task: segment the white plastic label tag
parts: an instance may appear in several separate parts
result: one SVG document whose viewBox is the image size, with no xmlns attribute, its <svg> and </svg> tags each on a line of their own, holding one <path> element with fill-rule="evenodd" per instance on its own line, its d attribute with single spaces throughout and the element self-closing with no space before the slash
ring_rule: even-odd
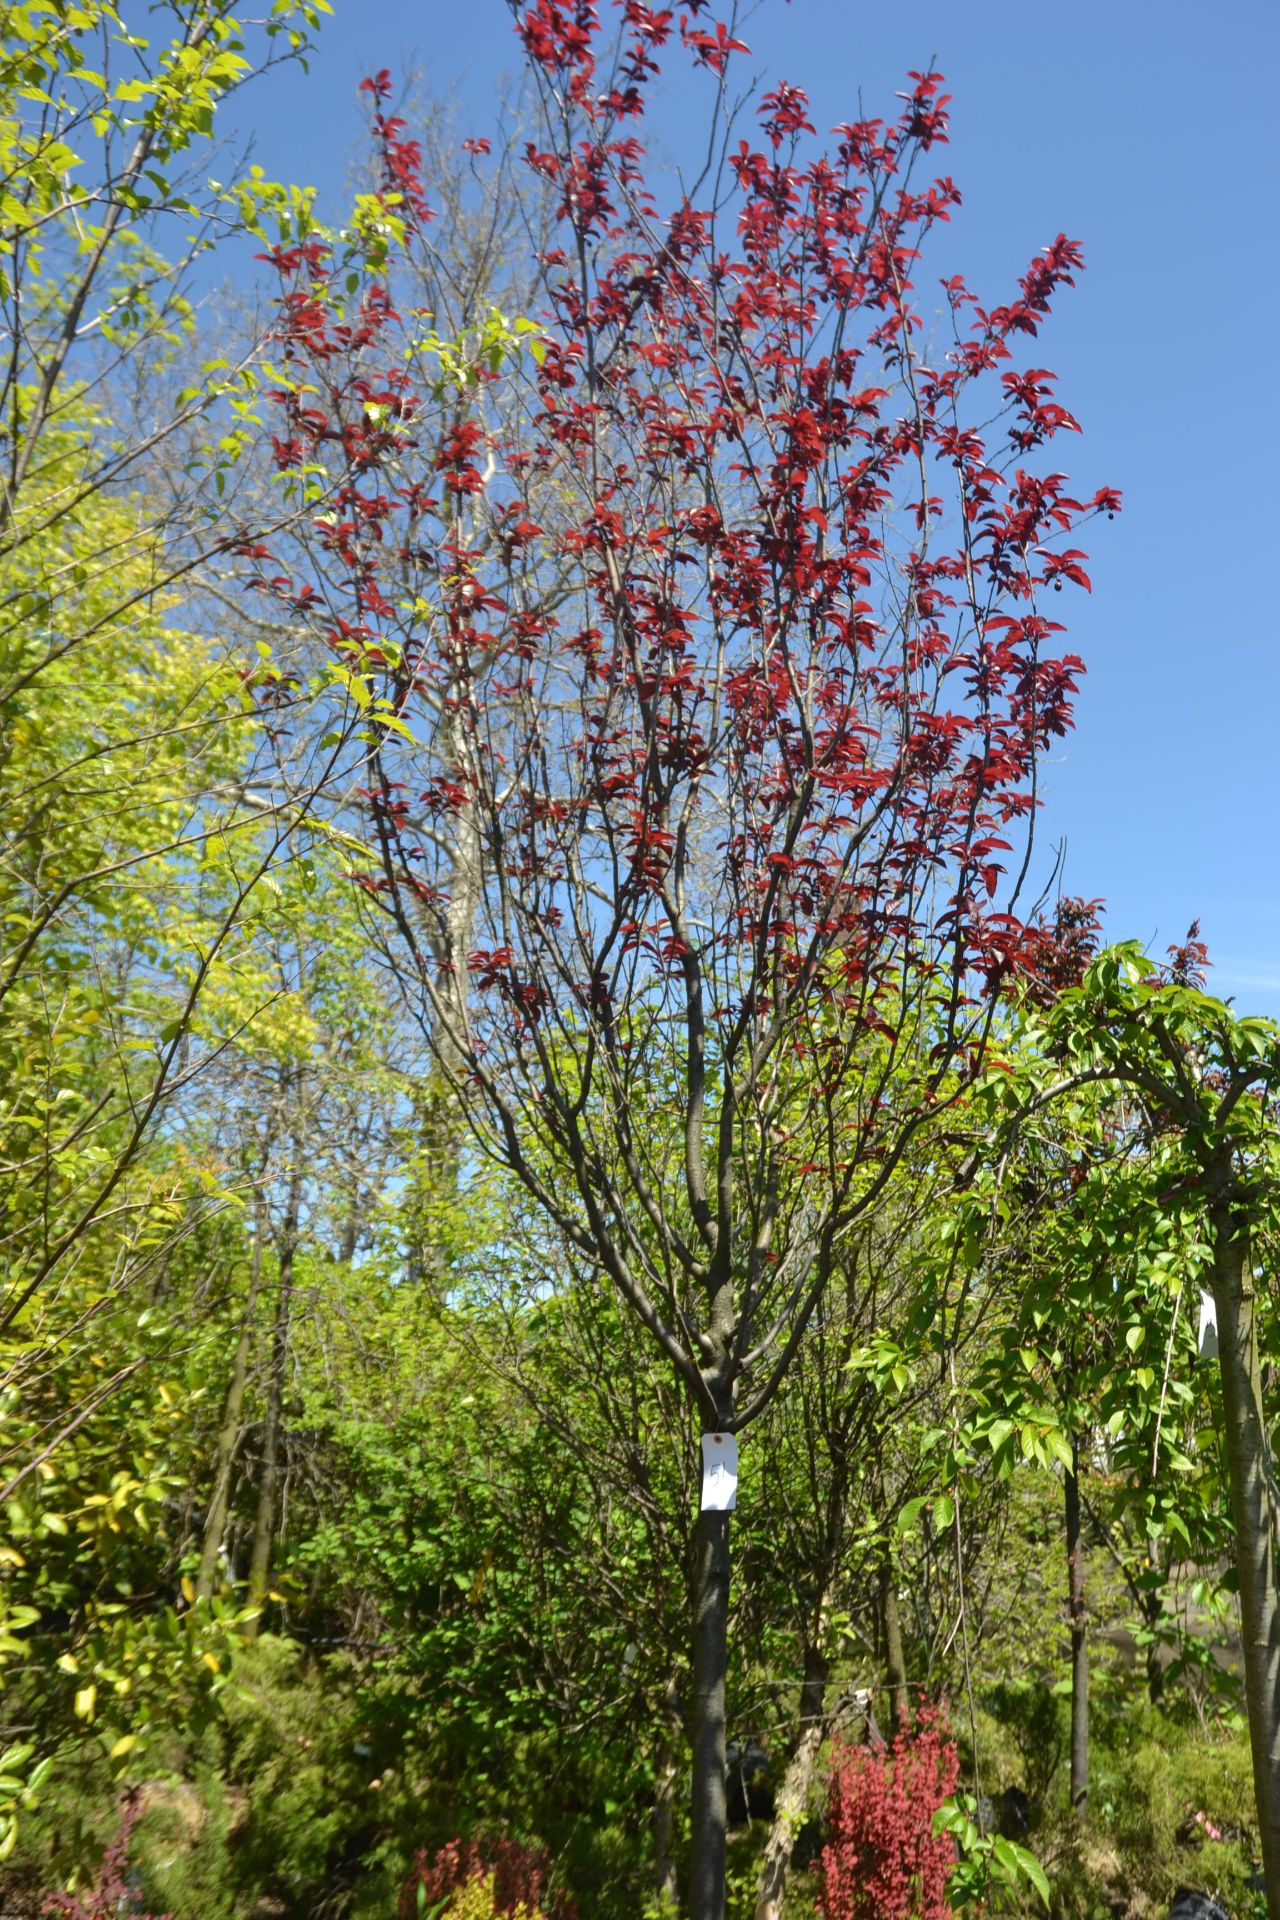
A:
<svg viewBox="0 0 1280 1920">
<path fill-rule="evenodd" d="M 703 1466 L 701 1506 L 702 1511 L 732 1511 L 736 1506 L 738 1478 L 738 1444 L 734 1434 L 718 1433 L 703 1433 L 701 1440 Z"/>
<path fill-rule="evenodd" d="M 1219 1347 L 1216 1307 L 1212 1294 L 1206 1289 L 1201 1288 L 1198 1337 L 1198 1348 L 1200 1358 L 1210 1360 L 1218 1357 Z"/>
</svg>

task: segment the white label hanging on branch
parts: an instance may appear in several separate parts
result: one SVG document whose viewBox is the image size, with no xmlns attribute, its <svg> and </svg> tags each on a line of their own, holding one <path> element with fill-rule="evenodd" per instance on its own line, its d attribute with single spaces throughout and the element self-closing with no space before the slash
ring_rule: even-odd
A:
<svg viewBox="0 0 1280 1920">
<path fill-rule="evenodd" d="M 701 1440 L 703 1465 L 701 1507 L 703 1511 L 733 1511 L 736 1506 L 738 1479 L 738 1445 L 736 1437 L 731 1433 L 703 1433 Z"/>
<path fill-rule="evenodd" d="M 1199 1357 L 1209 1361 L 1218 1357 L 1219 1347 L 1216 1305 L 1212 1295 L 1208 1290 L 1201 1288 L 1198 1336 Z"/>
</svg>

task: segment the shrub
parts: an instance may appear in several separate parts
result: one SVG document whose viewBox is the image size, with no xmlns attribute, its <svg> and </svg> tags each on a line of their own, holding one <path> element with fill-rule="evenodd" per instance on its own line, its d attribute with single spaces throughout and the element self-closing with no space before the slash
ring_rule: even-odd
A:
<svg viewBox="0 0 1280 1920">
<path fill-rule="evenodd" d="M 1249 1886 L 1258 1861 L 1258 1837 L 1248 1734 L 1200 1729 L 1177 1694 L 1163 1709 L 1132 1698 L 1097 1714 L 1091 1756 L 1090 1822 L 1084 1831 L 1072 1816 L 1062 1788 L 1040 1851 L 1054 1860 L 1054 1914 L 1064 1920 L 1088 1920 L 1103 1911 L 1133 1915 L 1164 1912 L 1181 1884 L 1210 1890 L 1236 1920 L 1265 1915 L 1265 1899 Z"/>
<path fill-rule="evenodd" d="M 950 1836 L 933 1834 L 933 1815 L 955 1789 L 959 1770 L 957 1751 L 940 1719 L 922 1712 L 917 1730 L 899 1733 L 887 1749 L 840 1747 L 834 1755 L 828 1796 L 827 1839 L 821 1858 L 820 1909 L 825 1920 L 947 1920 L 946 1883 L 956 1857 Z"/>
<path fill-rule="evenodd" d="M 546 1920 L 541 1907 L 530 1907 L 522 1902 L 512 1908 L 499 1908 L 496 1902 L 495 1879 L 492 1874 L 479 1874 L 468 1880 L 450 1899 L 439 1920 L 494 1920 L 500 1913 L 509 1916 L 511 1920 Z"/>
<path fill-rule="evenodd" d="M 559 1897 L 544 1907 L 545 1859 L 539 1852 L 502 1837 L 484 1841 L 452 1841 L 432 1856 L 424 1849 L 415 1856 L 413 1868 L 400 1896 L 399 1909 L 402 1920 L 419 1920 L 420 1914 L 429 1914 L 452 1893 L 464 1895 L 471 1905 L 450 1904 L 441 1911 L 450 1920 L 489 1920 L 489 1915 L 521 1916 L 523 1920 L 577 1920 L 572 1904 Z"/>
<path fill-rule="evenodd" d="M 53 1892 L 44 1897 L 43 1912 L 50 1916 L 64 1916 L 66 1920 L 115 1920 L 119 1914 L 137 1912 L 135 1875 L 130 1871 L 129 1854 L 132 1832 L 141 1811 L 140 1798 L 135 1790 L 124 1797 L 119 1832 L 104 1854 L 94 1888 L 85 1894 Z M 173 1915 L 142 1916 L 140 1920 L 173 1920 Z"/>
</svg>

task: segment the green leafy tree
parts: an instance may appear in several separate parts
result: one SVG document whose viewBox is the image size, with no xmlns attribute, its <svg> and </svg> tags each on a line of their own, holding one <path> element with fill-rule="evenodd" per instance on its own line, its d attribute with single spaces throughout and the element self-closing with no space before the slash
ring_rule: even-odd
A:
<svg viewBox="0 0 1280 1920">
<path fill-rule="evenodd" d="M 1271 1021 L 1243 1017 L 1202 989 L 1204 951 L 1194 928 L 1167 968 L 1156 968 L 1137 945 L 1108 950 L 1093 960 L 1080 984 L 1059 995 L 1033 1039 L 1045 1064 L 1040 1086 L 1011 1093 L 1018 1120 L 1090 1084 L 1122 1087 L 1141 1109 L 1149 1136 L 1158 1142 L 1162 1178 L 1160 1207 L 1177 1220 L 1190 1274 L 1203 1273 L 1215 1304 L 1219 1332 L 1222 1426 L 1234 1535 L 1235 1572 L 1240 1598 L 1245 1679 L 1258 1815 L 1271 1915 L 1280 1914 L 1280 1497 L 1277 1492 L 1273 1435 L 1262 1391 L 1262 1355 L 1268 1346 L 1274 1306 L 1253 1275 L 1259 1251 L 1274 1233 L 1277 1155 L 1276 1094 L 1280 1078 L 1280 1032 Z M 1154 1390 L 1157 1371 L 1148 1362 L 1134 1371 L 1142 1392 Z"/>
</svg>

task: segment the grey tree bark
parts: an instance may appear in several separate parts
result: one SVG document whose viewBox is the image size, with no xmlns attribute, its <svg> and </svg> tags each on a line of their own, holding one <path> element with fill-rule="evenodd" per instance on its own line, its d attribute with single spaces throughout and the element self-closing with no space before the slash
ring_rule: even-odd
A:
<svg viewBox="0 0 1280 1920">
<path fill-rule="evenodd" d="M 1228 1179 L 1223 1173 L 1211 1212 L 1214 1227 L 1213 1290 L 1218 1322 L 1219 1352 L 1240 1604 L 1246 1693 L 1256 1800 L 1270 1920 L 1280 1920 L 1280 1535 L 1280 1504 L 1264 1406 L 1256 1322 L 1256 1287 L 1250 1270 L 1248 1227 L 1222 1190 Z"/>
<path fill-rule="evenodd" d="M 248 1638 L 256 1638 L 268 1589 L 272 1547 L 276 1522 L 280 1440 L 293 1291 L 294 1259 L 297 1244 L 303 1177 L 303 1141 L 295 1136 L 284 1218 L 278 1243 L 279 1276 L 264 1424 L 263 1451 L 248 1583 L 248 1604 L 258 1613 L 247 1626 Z"/>
<path fill-rule="evenodd" d="M 654 1891 L 660 1905 L 674 1916 L 678 1907 L 679 1890 L 674 1848 L 675 1808 L 680 1772 L 678 1757 L 683 1739 L 677 1684 L 673 1675 L 667 1682 L 663 1692 L 662 1727 L 655 1783 L 653 1817 Z"/>
<path fill-rule="evenodd" d="M 243 1435 L 243 1411 L 254 1322 L 261 1276 L 264 1224 L 259 1201 L 255 1223 L 249 1287 L 224 1404 L 216 1448 L 212 1489 L 205 1519 L 196 1585 L 196 1600 L 207 1602 L 212 1596 L 219 1555 L 227 1525 L 232 1474 L 236 1453 Z"/>
<path fill-rule="evenodd" d="M 757 1887 L 756 1920 L 780 1920 L 785 1886 L 797 1837 L 805 1816 L 820 1749 L 827 1731 L 825 1703 L 829 1663 L 816 1648 L 806 1648 L 800 1707 L 800 1734 L 777 1795 L 773 1822 L 765 1847 Z"/>
</svg>

